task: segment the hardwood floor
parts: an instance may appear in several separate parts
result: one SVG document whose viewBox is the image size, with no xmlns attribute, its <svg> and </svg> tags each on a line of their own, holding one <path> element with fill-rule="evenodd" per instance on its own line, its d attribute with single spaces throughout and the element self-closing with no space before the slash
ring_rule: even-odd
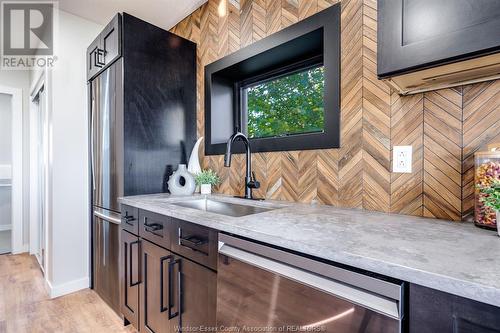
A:
<svg viewBox="0 0 500 333">
<path fill-rule="evenodd" d="M 121 320 L 99 297 L 94 291 L 88 289 L 54 299 L 50 299 L 42 274 L 34 256 L 22 254 L 18 255 L 0 255 L 0 333 L 39 333 L 116 332 L 135 332 L 130 326 L 125 328 Z"/>
</svg>

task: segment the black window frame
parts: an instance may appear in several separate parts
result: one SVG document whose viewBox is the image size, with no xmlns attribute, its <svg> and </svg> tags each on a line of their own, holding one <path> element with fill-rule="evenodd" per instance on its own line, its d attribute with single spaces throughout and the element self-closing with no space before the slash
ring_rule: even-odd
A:
<svg viewBox="0 0 500 333">
<path fill-rule="evenodd" d="M 245 93 L 245 89 L 254 86 L 275 80 L 284 77 L 303 72 L 315 68 L 324 67 L 323 55 L 319 55 L 285 66 L 281 67 L 269 72 L 262 74 L 240 81 L 235 87 L 235 93 L 239 95 L 239 109 L 234 111 L 238 112 L 239 127 L 244 134 L 248 136 L 248 118 L 247 99 Z M 326 127 L 326 120 L 325 118 L 323 130 L 320 132 L 316 132 L 298 133 L 286 135 L 279 135 L 267 137 L 253 138 L 248 138 L 251 140 L 267 140 L 262 142 L 262 144 L 267 144 L 272 140 L 278 140 L 285 137 L 300 136 L 314 134 L 324 134 Z M 326 119 L 326 110 L 324 109 L 323 111 Z M 324 102 L 325 93 L 323 90 L 323 100 Z"/>
<path fill-rule="evenodd" d="M 323 64 L 325 72 L 324 95 L 324 131 L 280 136 L 250 139 L 253 152 L 264 152 L 340 148 L 340 5 L 336 4 L 327 9 L 227 56 L 205 67 L 205 155 L 215 155 L 224 154 L 226 149 L 226 143 L 212 143 L 211 127 L 212 123 L 212 99 L 219 96 L 212 96 L 213 85 L 222 81 L 227 95 L 231 94 L 232 106 L 226 106 L 226 116 L 232 118 L 233 132 L 242 129 L 246 133 L 246 104 L 243 97 L 243 88 L 255 82 L 263 82 Z M 306 48 L 310 45 L 315 45 L 316 49 L 292 61 L 288 61 L 287 55 L 291 49 L 284 46 L 288 43 L 293 43 L 302 39 L 298 45 Z M 267 53 L 275 55 L 283 60 L 282 64 L 275 65 L 270 69 L 261 69 L 258 62 L 250 62 Z M 235 153 L 244 153 L 243 145 L 238 144 L 234 146 Z M 251 75 L 244 71 L 252 67 Z M 214 77 L 224 72 L 224 76 Z M 215 115 L 214 121 L 221 116 Z M 218 108 L 214 108 L 214 112 L 219 112 Z M 231 122 L 226 117 L 222 120 Z M 321 48 L 316 47 L 321 43 Z M 321 37 L 321 41 L 316 40 Z"/>
</svg>

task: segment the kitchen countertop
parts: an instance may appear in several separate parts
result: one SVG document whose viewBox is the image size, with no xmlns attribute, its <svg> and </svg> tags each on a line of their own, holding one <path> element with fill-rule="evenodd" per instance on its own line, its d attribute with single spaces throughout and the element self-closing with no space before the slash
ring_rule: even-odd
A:
<svg viewBox="0 0 500 333">
<path fill-rule="evenodd" d="M 417 284 L 500 307 L 500 239 L 495 232 L 483 230 L 475 227 L 470 223 L 459 223 L 440 220 L 319 205 L 311 205 L 278 201 L 252 201 L 219 195 L 207 196 L 215 200 L 265 207 L 279 207 L 279 209 L 242 217 L 231 217 L 178 206 L 171 203 L 203 197 L 198 195 L 180 197 L 166 194 L 120 197 L 121 203 L 161 214 L 170 216 L 277 246 Z"/>
</svg>

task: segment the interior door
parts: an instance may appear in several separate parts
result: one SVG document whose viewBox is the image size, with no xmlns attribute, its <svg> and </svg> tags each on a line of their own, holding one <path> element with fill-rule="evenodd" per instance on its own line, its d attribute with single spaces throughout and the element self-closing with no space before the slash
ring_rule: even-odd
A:
<svg viewBox="0 0 500 333">
<path fill-rule="evenodd" d="M 122 269 L 121 273 L 122 295 L 122 302 L 121 307 L 122 313 L 125 317 L 135 328 L 139 328 L 139 286 L 141 282 L 140 268 L 141 242 L 138 237 L 122 229 L 121 234 L 121 261 L 120 265 Z"/>
<path fill-rule="evenodd" d="M 43 271 L 45 267 L 45 253 L 46 231 L 45 224 L 47 213 L 46 208 L 47 204 L 46 199 L 48 195 L 48 189 L 46 183 L 46 177 L 48 169 L 48 122 L 45 105 L 46 101 L 45 98 L 45 90 L 42 86 L 37 96 L 38 118 L 38 127 L 37 131 L 38 137 L 38 204 L 38 249 L 37 258 Z"/>
<path fill-rule="evenodd" d="M 140 322 L 141 322 L 141 332 L 162 333 L 174 332 L 176 328 L 174 327 L 173 322 L 168 318 L 173 316 L 170 306 L 169 292 L 171 283 L 168 267 L 170 262 L 174 257 L 171 252 L 153 244 L 143 239 L 142 246 L 142 273 L 141 271 L 143 282 L 140 286 L 140 303 L 142 307 Z"/>
</svg>

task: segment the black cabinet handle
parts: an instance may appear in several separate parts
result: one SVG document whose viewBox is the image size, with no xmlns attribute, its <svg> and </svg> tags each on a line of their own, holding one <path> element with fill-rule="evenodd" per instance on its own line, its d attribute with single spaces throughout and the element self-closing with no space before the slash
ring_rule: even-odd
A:
<svg viewBox="0 0 500 333">
<path fill-rule="evenodd" d="M 105 65 L 105 61 L 101 61 L 100 57 L 102 56 L 105 57 L 105 51 L 101 49 L 97 48 L 94 53 L 94 60 L 95 66 L 101 68 Z"/>
<path fill-rule="evenodd" d="M 169 320 L 174 318 L 179 315 L 180 311 L 180 307 L 182 302 L 181 298 L 182 294 L 181 271 L 181 260 L 179 259 L 174 259 L 176 260 L 171 260 L 169 263 L 169 277 L 168 284 L 169 282 L 168 296 L 169 300 L 168 317 Z M 178 286 L 179 306 L 178 310 L 174 313 L 172 313 L 172 309 L 175 305 L 173 301 L 174 298 L 172 294 L 173 285 L 173 281 L 172 277 L 174 269 L 174 267 L 177 263 L 179 267 L 178 270 Z"/>
<path fill-rule="evenodd" d="M 160 312 L 162 313 L 170 309 L 168 308 L 170 307 L 165 307 L 164 304 L 164 276 L 163 263 L 167 260 L 173 258 L 171 257 L 173 256 L 170 255 L 160 258 Z M 169 296 L 169 303 L 170 301 L 170 265 L 169 268 L 169 273 L 168 282 L 169 288 L 168 292 Z"/>
<path fill-rule="evenodd" d="M 209 240 L 207 239 L 199 238 L 195 236 L 182 237 L 182 231 L 180 227 L 178 230 L 178 245 L 179 245 L 190 250 L 195 251 L 208 256 L 207 252 L 200 249 L 198 247 L 205 244 L 209 242 Z"/>
<path fill-rule="evenodd" d="M 129 245 L 129 272 L 130 276 L 129 279 L 129 283 L 130 287 L 136 286 L 142 282 L 141 279 L 141 271 L 139 268 L 139 276 L 137 281 L 133 283 L 133 258 L 132 249 L 133 245 L 137 244 L 138 254 L 137 258 L 140 258 L 140 250 L 141 242 L 142 241 L 139 240 L 132 242 Z"/>
<path fill-rule="evenodd" d="M 136 220 L 137 219 L 133 217 L 135 216 L 129 215 L 127 215 L 123 217 L 125 223 L 131 226 L 134 226 L 134 223 L 130 223 L 132 222 Z"/>
<path fill-rule="evenodd" d="M 147 223 L 147 219 L 145 216 L 144 221 L 144 223 L 145 231 L 153 233 L 156 231 L 161 230 L 163 229 L 163 225 L 158 223 L 153 223 L 149 224 Z"/>
<path fill-rule="evenodd" d="M 185 238 L 181 237 L 180 238 L 181 245 L 185 245 L 181 243 L 185 243 L 187 245 L 189 245 L 195 247 L 205 244 L 209 241 L 205 239 L 202 239 L 198 238 L 195 236 L 190 236 Z"/>
<path fill-rule="evenodd" d="M 180 262 L 179 262 L 178 281 L 178 300 L 179 304 L 178 306 L 179 318 L 180 316 L 179 321 L 181 321 L 181 317 L 183 312 L 183 293 L 184 293 L 183 289 L 182 274 Z"/>
</svg>

